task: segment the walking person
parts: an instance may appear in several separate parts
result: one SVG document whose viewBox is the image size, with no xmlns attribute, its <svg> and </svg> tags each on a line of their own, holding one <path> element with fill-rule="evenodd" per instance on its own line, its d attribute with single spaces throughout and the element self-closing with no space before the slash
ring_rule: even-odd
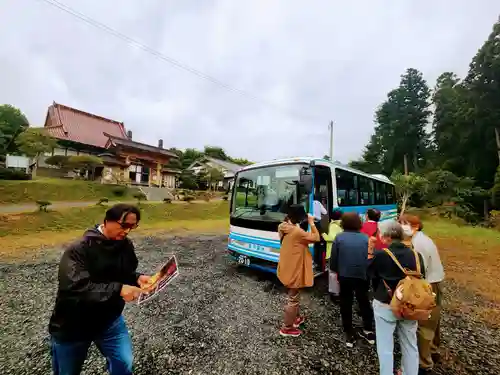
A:
<svg viewBox="0 0 500 375">
<path fill-rule="evenodd" d="M 49 325 L 53 371 L 55 375 L 79 375 L 92 341 L 106 359 L 108 371 L 112 375 L 131 375 L 133 362 L 132 343 L 122 313 L 125 303 L 135 300 L 141 292 L 141 285 L 147 291 L 146 285 L 150 282 L 150 277 L 136 272 L 138 263 L 132 242 L 127 238 L 128 233 L 137 227 L 140 220 L 140 211 L 134 206 L 126 204 L 117 204 L 107 210 L 103 223 L 86 231 L 81 239 L 69 246 L 62 256 L 59 265 L 57 297 Z"/>
<path fill-rule="evenodd" d="M 381 213 L 378 209 L 369 208 L 366 213 L 366 219 L 360 231 L 370 237 L 371 245 L 372 250 L 381 250 L 386 247 L 380 236 L 379 223 L 381 217 Z M 372 253 L 369 257 L 371 258 Z"/>
<path fill-rule="evenodd" d="M 358 334 L 367 341 L 371 345 L 375 344 L 375 335 L 373 331 L 373 312 L 369 300 L 369 282 L 367 276 L 368 254 L 368 237 L 360 232 L 362 225 L 361 219 L 356 212 L 343 214 L 341 219 L 342 233 L 337 234 L 333 242 L 332 249 L 332 254 L 330 260 L 330 269 L 338 274 L 338 278 L 340 286 L 340 309 L 343 327 L 346 337 L 346 343 L 347 347 L 351 348 L 355 345 L 356 339 L 356 332 L 353 327 L 352 317 L 353 313 L 353 299 L 355 294 L 363 321 L 363 328 Z"/>
<path fill-rule="evenodd" d="M 433 310 L 429 320 L 419 322 L 419 326 L 417 332 L 419 355 L 419 362 L 420 370 L 419 375 L 431 374 L 436 364 L 440 359 L 439 347 L 440 345 L 440 319 L 442 307 L 442 283 L 445 277 L 444 270 L 437 247 L 429 237 L 423 233 L 423 225 L 419 216 L 409 215 L 403 215 L 400 220 L 404 231 L 409 235 L 414 250 L 422 255 L 425 271 L 426 279 L 431 285 L 432 289 L 436 296 L 436 306 Z"/>
<path fill-rule="evenodd" d="M 377 352 L 379 363 L 379 375 L 394 375 L 393 369 L 394 361 L 394 333 L 396 329 L 401 347 L 402 357 L 402 374 L 407 375 L 418 375 L 419 369 L 419 356 L 417 342 L 417 335 L 418 321 L 401 319 L 395 316 L 389 304 L 398 284 L 406 275 L 391 257 L 391 253 L 402 267 L 409 270 L 418 270 L 417 261 L 422 264 L 422 257 L 406 246 L 403 242 L 404 235 L 402 226 L 396 221 L 389 221 L 381 229 L 381 237 L 388 246 L 387 250 L 375 251 L 374 256 L 368 268 L 368 273 L 374 280 L 375 287 L 373 305 L 375 319 Z"/>
<path fill-rule="evenodd" d="M 330 260 L 331 256 L 332 246 L 334 240 L 337 235 L 342 232 L 341 222 L 342 212 L 337 209 L 332 212 L 330 225 L 329 228 L 328 233 L 323 233 L 322 236 L 326 243 L 326 259 Z M 339 303 L 339 298 L 340 288 L 338 282 L 338 275 L 333 271 L 329 269 L 329 286 L 328 288 L 331 300 L 335 303 Z"/>
<path fill-rule="evenodd" d="M 281 243 L 281 247 L 277 273 L 278 278 L 287 289 L 287 301 L 284 310 L 284 323 L 280 331 L 281 336 L 290 336 L 295 337 L 299 336 L 302 332 L 299 328 L 301 324 L 305 321 L 305 318 L 299 315 L 299 291 L 306 287 L 310 287 L 314 284 L 313 275 L 313 267 L 312 256 L 308 245 L 317 242 L 320 238 L 319 233 L 314 223 L 314 217 L 307 215 L 302 205 L 291 205 L 286 221 L 279 225 L 279 232 Z M 305 232 L 299 225 L 306 220 L 307 220 L 312 232 Z"/>
</svg>

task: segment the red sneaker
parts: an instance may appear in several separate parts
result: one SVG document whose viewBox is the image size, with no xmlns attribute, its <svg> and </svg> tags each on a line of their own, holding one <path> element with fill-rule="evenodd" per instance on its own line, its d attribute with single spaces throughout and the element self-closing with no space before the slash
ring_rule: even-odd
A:
<svg viewBox="0 0 500 375">
<path fill-rule="evenodd" d="M 280 335 L 286 337 L 297 337 L 301 335 L 302 333 L 302 331 L 296 328 L 286 328 L 284 327 L 280 329 Z"/>
<path fill-rule="evenodd" d="M 297 317 L 293 325 L 296 329 L 297 328 L 305 322 L 305 317 L 301 316 Z"/>
</svg>

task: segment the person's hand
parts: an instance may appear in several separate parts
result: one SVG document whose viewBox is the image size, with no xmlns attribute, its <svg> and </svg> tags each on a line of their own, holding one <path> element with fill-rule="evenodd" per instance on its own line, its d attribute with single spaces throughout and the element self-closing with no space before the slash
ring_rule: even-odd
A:
<svg viewBox="0 0 500 375">
<path fill-rule="evenodd" d="M 127 285 L 123 285 L 121 290 L 120 295 L 125 301 L 125 302 L 129 302 L 133 301 L 144 291 L 139 288 L 134 286 Z"/>
<path fill-rule="evenodd" d="M 140 275 L 137 280 L 137 282 L 141 289 L 146 288 L 150 285 L 152 284 L 152 280 L 151 276 L 145 275 Z"/>
<path fill-rule="evenodd" d="M 310 215 L 308 215 L 307 219 L 309 224 L 311 225 L 311 226 L 315 224 L 315 220 L 314 216 Z"/>
</svg>

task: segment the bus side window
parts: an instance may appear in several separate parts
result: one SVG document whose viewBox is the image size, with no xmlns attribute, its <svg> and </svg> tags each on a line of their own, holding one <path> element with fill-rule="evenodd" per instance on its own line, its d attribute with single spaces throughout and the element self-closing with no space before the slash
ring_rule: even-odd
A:
<svg viewBox="0 0 500 375">
<path fill-rule="evenodd" d="M 376 198 L 375 203 L 378 205 L 385 205 L 386 203 L 386 188 L 385 190 L 386 185 L 385 183 L 376 181 Z"/>
<path fill-rule="evenodd" d="M 395 202 L 394 186 L 388 184 L 387 183 L 385 187 L 386 189 L 386 198 L 387 204 L 394 204 Z"/>
<path fill-rule="evenodd" d="M 374 186 L 374 181 L 366 177 L 362 176 L 358 176 L 360 195 L 360 204 L 363 205 L 373 205 L 374 203 L 374 193 L 375 195 Z"/>
<path fill-rule="evenodd" d="M 358 190 L 358 185 L 357 176 L 350 172 L 339 169 L 336 169 L 335 173 L 336 173 L 337 200 L 339 206 L 354 206 L 359 204 Z"/>
</svg>

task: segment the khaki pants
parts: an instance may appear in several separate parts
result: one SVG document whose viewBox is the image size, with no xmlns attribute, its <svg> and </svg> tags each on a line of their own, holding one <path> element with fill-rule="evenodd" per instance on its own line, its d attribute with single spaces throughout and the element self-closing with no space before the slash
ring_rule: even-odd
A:
<svg viewBox="0 0 500 375">
<path fill-rule="evenodd" d="M 419 364 L 421 369 L 432 369 L 434 366 L 432 356 L 438 354 L 440 343 L 440 318 L 442 307 L 442 294 L 441 283 L 432 283 L 433 292 L 436 294 L 436 307 L 432 312 L 429 320 L 420 322 L 417 333 L 419 354 Z"/>
</svg>

